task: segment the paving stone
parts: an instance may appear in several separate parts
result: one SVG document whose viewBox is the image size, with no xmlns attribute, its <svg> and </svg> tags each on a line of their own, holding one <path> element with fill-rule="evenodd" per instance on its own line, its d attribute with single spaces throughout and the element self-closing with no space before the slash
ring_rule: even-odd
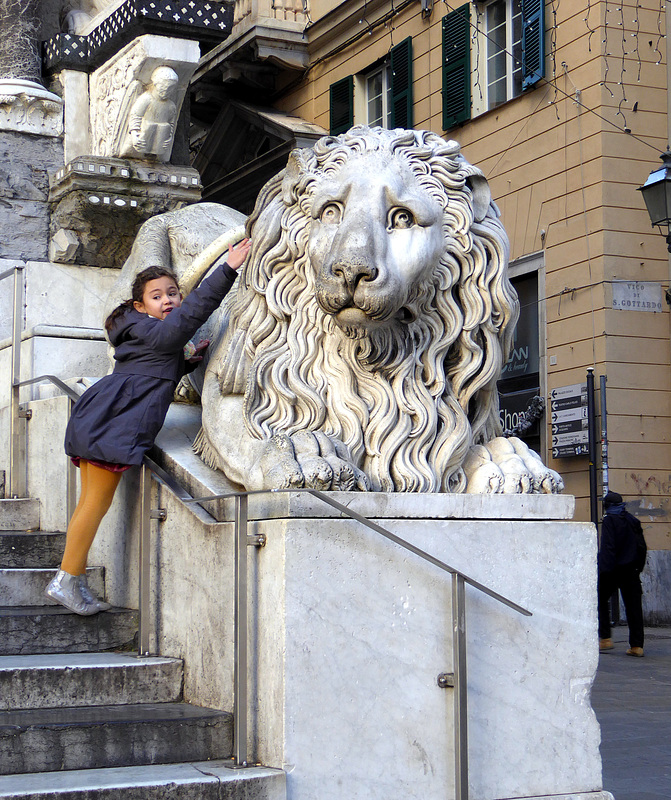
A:
<svg viewBox="0 0 671 800">
<path fill-rule="evenodd" d="M 600 724 L 602 737 L 603 787 L 614 795 L 617 800 L 668 800 L 671 796 L 671 629 L 645 628 L 645 658 L 633 658 L 626 655 L 628 632 L 626 627 L 614 627 L 613 631 L 614 649 L 600 655 L 598 671 L 592 691 L 592 704 Z"/>
</svg>

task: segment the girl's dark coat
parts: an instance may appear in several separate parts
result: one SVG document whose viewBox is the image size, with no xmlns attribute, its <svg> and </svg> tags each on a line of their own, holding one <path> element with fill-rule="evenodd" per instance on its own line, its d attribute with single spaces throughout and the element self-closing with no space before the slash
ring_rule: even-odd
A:
<svg viewBox="0 0 671 800">
<path fill-rule="evenodd" d="M 159 320 L 132 309 L 115 321 L 109 334 L 116 362 L 113 373 L 100 379 L 81 396 L 75 405 L 66 431 L 65 449 L 68 456 L 123 465 L 138 465 L 151 447 L 164 421 L 178 381 L 185 372 L 183 347 L 218 306 L 233 284 L 237 274 L 224 262 L 184 299 L 180 307 L 172 310 L 164 320 Z"/>
</svg>

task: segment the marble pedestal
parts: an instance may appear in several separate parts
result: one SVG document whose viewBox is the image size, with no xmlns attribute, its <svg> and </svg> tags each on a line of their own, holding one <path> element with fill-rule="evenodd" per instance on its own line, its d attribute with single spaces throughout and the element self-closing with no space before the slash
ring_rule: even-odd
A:
<svg viewBox="0 0 671 800">
<path fill-rule="evenodd" d="M 440 800 L 455 797 L 453 691 L 438 687 L 438 674 L 452 671 L 451 577 L 354 521 L 336 517 L 316 499 L 300 494 L 252 502 L 253 532 L 267 534 L 267 546 L 255 552 L 251 593 L 255 614 L 251 626 L 253 665 L 250 688 L 256 699 L 249 744 L 259 762 L 286 769 L 289 800 Z M 596 598 L 596 536 L 591 524 L 571 522 L 572 497 L 357 495 L 340 495 L 354 509 L 532 612 L 533 617 L 524 617 L 471 587 L 466 587 L 468 668 L 469 778 L 471 800 L 554 797 L 601 800 L 611 796 L 601 788 L 600 731 L 588 698 L 597 663 Z"/>
</svg>

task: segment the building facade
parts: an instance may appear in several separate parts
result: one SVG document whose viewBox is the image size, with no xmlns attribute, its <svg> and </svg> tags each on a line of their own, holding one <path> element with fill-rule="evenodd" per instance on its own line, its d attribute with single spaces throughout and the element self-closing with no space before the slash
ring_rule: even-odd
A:
<svg viewBox="0 0 671 800">
<path fill-rule="evenodd" d="M 283 73 L 271 97 L 274 107 L 335 133 L 357 124 L 428 129 L 458 141 L 467 159 L 484 170 L 511 241 L 511 276 L 520 294 L 522 312 L 516 345 L 501 382 L 504 427 L 513 428 L 535 393 L 544 398 L 547 409 L 526 435 L 548 463 L 563 474 L 567 491 L 577 496 L 577 518 L 590 519 L 589 455 L 563 455 L 585 437 L 585 410 L 568 412 L 551 399 L 585 383 L 588 368 L 595 375 L 598 438 L 607 421 L 606 459 L 598 442 L 597 494 L 601 495 L 605 476 L 610 487 L 623 494 L 631 511 L 641 518 L 651 553 L 645 575 L 648 619 L 661 620 L 671 613 L 671 506 L 671 454 L 669 308 L 665 295 L 669 282 L 669 261 L 663 236 L 652 226 L 638 191 L 667 145 L 667 62 L 664 9 L 650 0 L 636 5 L 563 3 L 511 0 L 459 4 L 424 0 L 314 0 L 304 5 L 307 64 L 301 72 Z"/>
</svg>

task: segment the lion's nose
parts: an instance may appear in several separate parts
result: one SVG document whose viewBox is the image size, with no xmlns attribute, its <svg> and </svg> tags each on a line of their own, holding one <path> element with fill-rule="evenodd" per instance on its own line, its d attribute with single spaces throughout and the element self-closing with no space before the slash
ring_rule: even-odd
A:
<svg viewBox="0 0 671 800">
<path fill-rule="evenodd" d="M 350 261 L 344 262 L 340 261 L 333 265 L 332 270 L 333 274 L 342 279 L 352 294 L 353 294 L 361 280 L 372 281 L 377 277 L 378 272 L 377 268 L 367 262 L 361 261 Z"/>
</svg>

